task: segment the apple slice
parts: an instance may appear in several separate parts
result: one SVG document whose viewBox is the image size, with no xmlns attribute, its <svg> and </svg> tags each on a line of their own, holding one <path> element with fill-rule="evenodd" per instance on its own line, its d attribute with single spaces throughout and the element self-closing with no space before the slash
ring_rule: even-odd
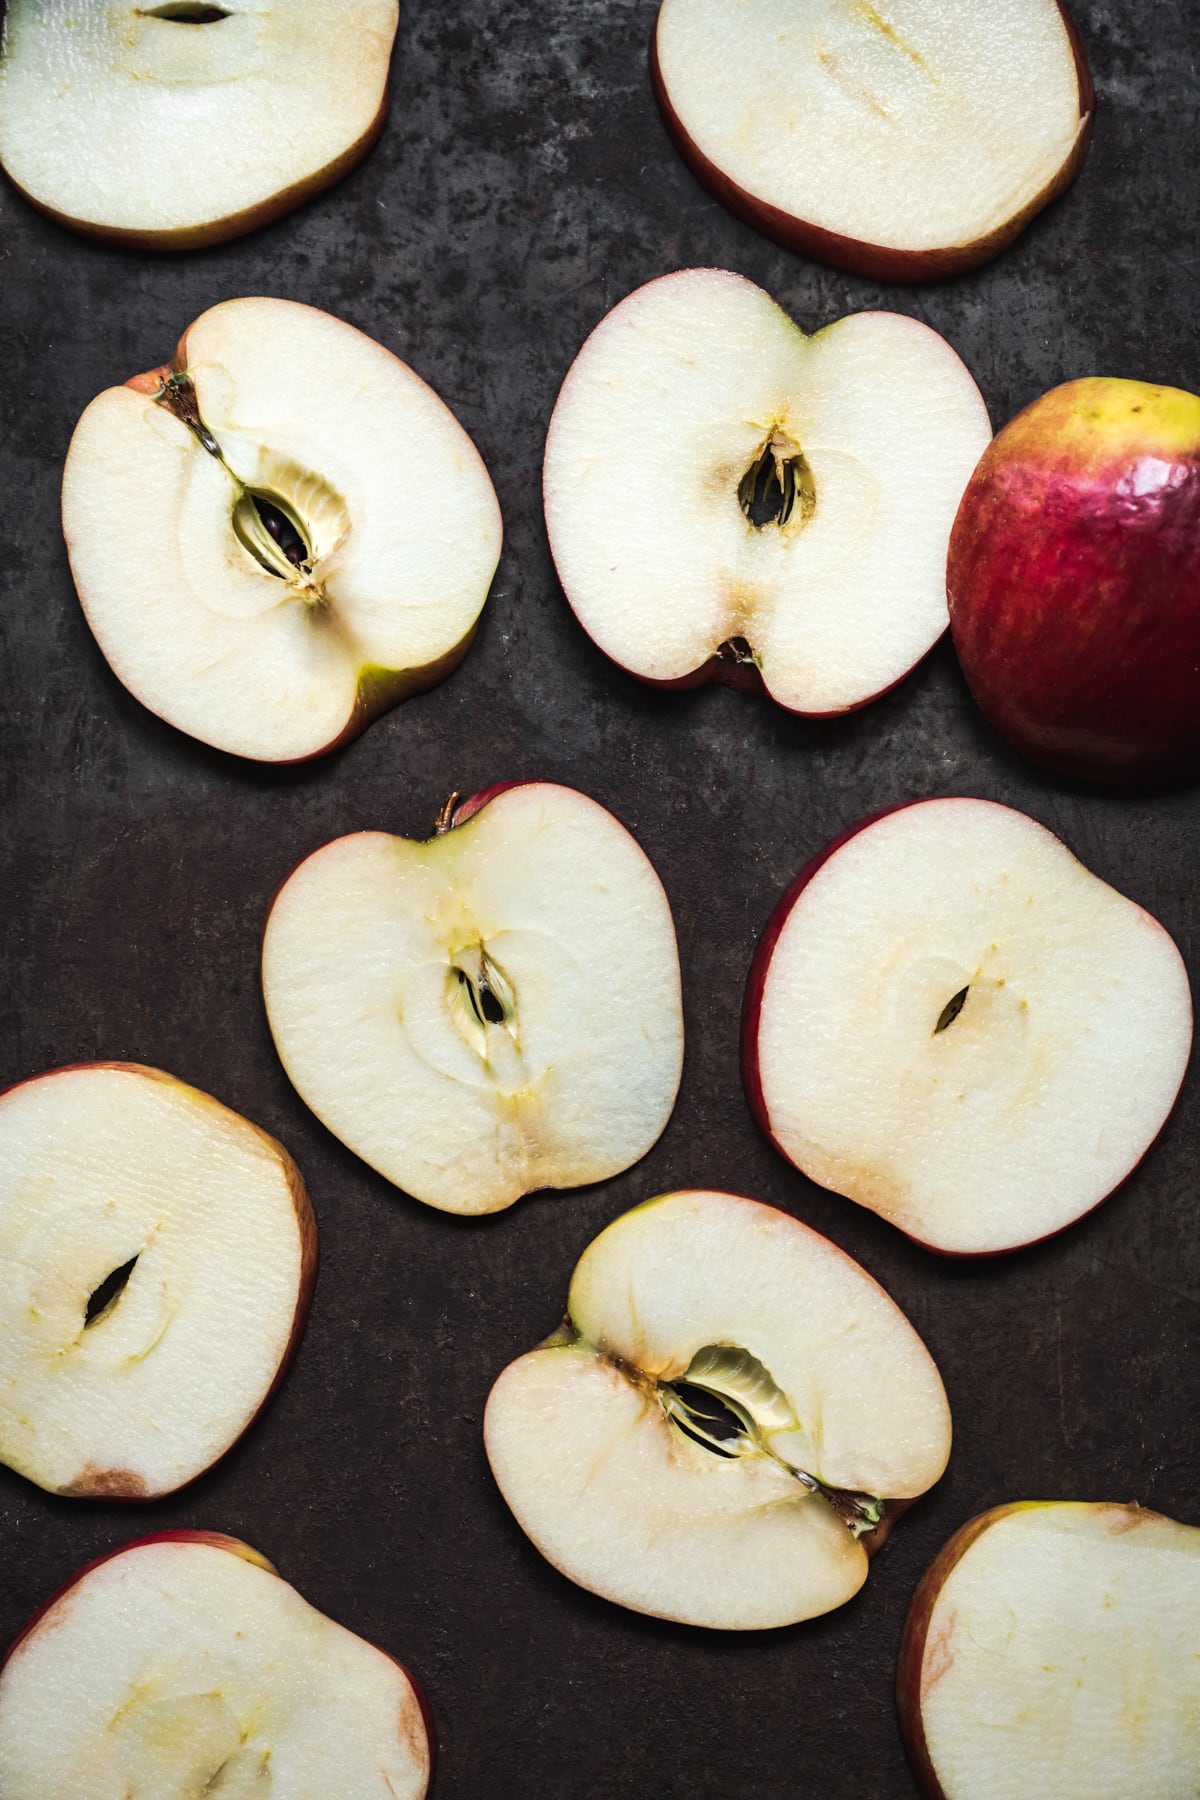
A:
<svg viewBox="0 0 1200 1800">
<path fill-rule="evenodd" d="M 669 903 L 648 859 L 625 829 L 597 803 L 566 787 L 533 782 L 490 788 L 459 806 L 452 796 L 433 838 L 423 843 L 367 831 L 328 843 L 299 866 L 277 896 L 265 932 L 262 980 L 270 1025 L 283 1065 L 305 1101 L 336 1136 L 390 1180 L 426 1204 L 457 1213 L 496 1212 L 536 1188 L 577 1186 L 613 1176 L 646 1154 L 667 1124 L 680 1080 L 683 1040 L 679 965 Z"/>
<path fill-rule="evenodd" d="M 955 647 L 974 696 L 995 727 L 1024 754 L 1061 774 L 1123 785 L 1176 784 L 1200 779 L 1200 395 L 1139 381 L 1091 378 L 1065 383 L 1036 400 L 999 432 L 967 485 L 951 537 L 946 581 Z"/>
<path fill-rule="evenodd" d="M 901 1722 L 913 1767 L 928 1800 L 1010 1800 L 1013 1795 L 1043 1795 L 1049 1800 L 1188 1800 L 1195 1794 L 1200 1761 L 1200 1530 L 1133 1505 L 1023 1502 L 994 1509 L 969 1522 L 948 1542 L 920 1584 L 906 1624 L 897 1674 Z"/>
<path fill-rule="evenodd" d="M 566 377 L 552 417 L 545 456 L 545 512 L 553 555 L 566 596 L 586 631 L 609 657 L 638 678 L 660 686 L 689 686 L 711 678 L 763 685 L 774 700 L 797 713 L 825 716 L 860 706 L 902 680 L 946 629 L 945 556 L 954 515 L 968 478 L 991 436 L 986 409 L 973 379 L 946 341 L 916 320 L 890 313 L 852 314 L 808 338 L 766 293 L 735 273 L 701 268 L 659 278 L 628 296 L 594 329 Z"/>
<path fill-rule="evenodd" d="M 63 480 L 63 524 L 75 580 L 86 617 L 116 675 L 150 710 L 204 742 L 244 756 L 272 762 L 312 758 L 353 736 L 387 706 L 442 679 L 466 653 L 498 559 L 502 525 L 492 484 L 473 444 L 445 405 L 405 364 L 349 325 L 312 308 L 284 300 L 254 298 L 226 301 L 205 313 L 183 336 L 174 363 L 100 394 L 85 410 L 71 442 Z"/>
<path fill-rule="evenodd" d="M 0 164 L 33 204 L 59 221 L 88 233 L 152 250 L 193 248 L 241 234 L 286 211 L 347 173 L 370 149 L 385 122 L 388 68 L 398 15 L 396 0 L 284 0 L 149 0 L 145 6 L 82 3 L 78 0 L 8 0 L 0 65 Z"/>
<path fill-rule="evenodd" d="M 939 1478 L 950 1452 L 950 1418 L 942 1383 L 928 1352 L 900 1310 L 861 1268 L 824 1238 L 776 1209 L 729 1194 L 699 1191 L 662 1195 L 619 1218 L 589 1246 L 574 1272 L 563 1329 L 500 1374 L 484 1415 L 486 1450 L 499 1488 L 527 1536 L 560 1571 L 580 1585 L 637 1611 L 717 1629 L 759 1629 L 817 1616 L 848 1601 L 867 1578 L 868 1554 L 892 1516 Z"/>
<path fill-rule="evenodd" d="M 431 1730 L 419 1691 L 398 1662 L 312 1608 L 255 1550 L 215 1533 L 179 1531 L 135 1541 L 88 1565 L 35 1615 L 14 1644 L 0 1674 L 0 1790 L 8 1800 L 124 1800 L 125 1795 L 168 1800 L 207 1796 L 243 1800 L 266 1794 L 290 1800 L 424 1800 L 434 1757 Z"/>
<path fill-rule="evenodd" d="M 1083 47 L 1064 6 L 1050 0 L 804 0 L 662 0 L 652 46 L 653 83 L 671 136 L 695 175 L 731 210 L 787 247 L 838 267 L 883 280 L 920 281 L 955 274 L 994 257 L 1076 177 L 1086 153 L 1096 99 Z"/>
<path fill-rule="evenodd" d="M 879 1213 L 927 1247 L 956 1255 L 985 1255 L 1026 1245 L 1059 1231 L 1105 1199 L 1145 1155 L 1174 1106 L 1191 1050 L 1192 1008 L 1186 969 L 1171 937 L 1148 913 L 1088 872 L 1052 834 L 1021 813 L 983 800 L 951 798 L 917 802 L 877 816 L 840 837 L 801 872 L 772 915 L 751 967 L 743 1023 L 743 1067 L 748 1098 L 760 1125 L 781 1152 L 812 1179 Z"/>
<path fill-rule="evenodd" d="M 57 1069 L 24 1082 L 0 1096 L 0 1460 L 53 1493 L 90 1498 L 148 1500 L 172 1492 L 210 1467 L 244 1434 L 272 1393 L 298 1344 L 317 1272 L 317 1230 L 299 1171 L 278 1142 L 210 1097 L 156 1070 L 119 1063 Z"/>
</svg>

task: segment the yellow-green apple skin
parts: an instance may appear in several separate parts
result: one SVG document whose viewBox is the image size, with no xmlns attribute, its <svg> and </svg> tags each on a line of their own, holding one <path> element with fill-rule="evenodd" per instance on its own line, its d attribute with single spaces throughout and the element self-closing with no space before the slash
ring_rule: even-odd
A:
<svg viewBox="0 0 1200 1800">
<path fill-rule="evenodd" d="M 948 556 L 947 589 L 954 642 L 972 693 L 994 726 L 1024 755 L 1061 775 L 1126 786 L 1182 784 L 1200 778 L 1200 397 L 1173 387 L 1098 377 L 1068 382 L 1036 400 L 996 436 L 969 482 L 956 518 Z"/>
</svg>

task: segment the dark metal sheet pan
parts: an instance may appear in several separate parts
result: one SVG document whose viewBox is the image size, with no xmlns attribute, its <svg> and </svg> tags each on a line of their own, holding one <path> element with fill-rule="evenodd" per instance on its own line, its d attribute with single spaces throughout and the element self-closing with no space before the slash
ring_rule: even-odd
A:
<svg viewBox="0 0 1200 1800">
<path fill-rule="evenodd" d="M 723 264 L 760 281 L 810 330 L 854 308 L 911 312 L 946 334 L 978 377 L 997 424 L 1057 380 L 1101 371 L 1200 388 L 1197 304 L 1200 15 L 1193 0 L 1084 0 L 1076 9 L 1100 92 L 1096 142 L 1079 184 L 993 266 L 926 290 L 885 287 L 803 262 L 732 219 L 695 184 L 672 151 L 650 95 L 646 53 L 655 0 L 409 0 L 396 46 L 391 120 L 368 162 L 325 197 L 243 241 L 184 257 L 130 254 L 69 235 L 0 187 L 3 592 L 0 596 L 0 1079 L 90 1057 L 142 1059 L 205 1087 L 280 1136 L 305 1170 L 320 1220 L 324 1266 L 299 1360 L 259 1426 L 224 1464 L 179 1497 L 143 1510 L 58 1501 L 0 1469 L 0 1639 L 85 1558 L 149 1529 L 189 1524 L 236 1533 L 263 1549 L 314 1603 L 410 1663 L 428 1688 L 440 1738 L 439 1800 L 571 1793 L 578 1800 L 909 1800 L 914 1793 L 893 1716 L 892 1675 L 901 1623 L 918 1576 L 949 1532 L 976 1510 L 1020 1496 L 1134 1499 L 1200 1524 L 1196 1484 L 1199 1092 L 1191 1080 L 1162 1143 L 1115 1199 L 1055 1242 L 986 1266 L 948 1264 L 795 1173 L 757 1135 L 743 1102 L 736 1059 L 741 990 L 756 936 L 787 880 L 833 833 L 872 809 L 928 793 L 978 794 L 1024 807 L 1170 927 L 1196 975 L 1200 803 L 1194 793 L 1113 798 L 1043 777 L 1007 750 L 977 715 L 946 644 L 889 697 L 846 721 L 811 725 L 725 688 L 656 695 L 611 668 L 576 627 L 555 582 L 541 523 L 538 467 L 557 384 L 588 329 L 630 288 L 673 267 Z M 202 308 L 242 292 L 287 295 L 339 313 L 409 360 L 455 408 L 490 462 L 507 522 L 506 550 L 476 646 L 447 684 L 388 715 L 341 755 L 291 772 L 245 766 L 181 737 L 130 700 L 104 665 L 77 607 L 58 531 L 58 474 L 74 420 L 95 391 L 161 361 Z M 498 1369 L 555 1325 L 575 1258 L 599 1228 L 641 1197 L 694 1183 L 741 1189 L 793 1211 L 858 1257 L 903 1305 L 940 1360 L 955 1412 L 957 1444 L 947 1477 L 899 1526 L 856 1602 L 813 1625 L 761 1635 L 712 1635 L 637 1617 L 574 1589 L 528 1546 L 492 1487 L 479 1436 L 483 1400 Z M 368 826 L 426 835 L 448 790 L 536 775 L 582 786 L 632 827 L 665 879 L 681 937 L 689 1036 L 681 1101 L 661 1143 L 625 1177 L 570 1197 L 534 1197 L 489 1223 L 458 1222 L 400 1198 L 320 1128 L 289 1088 L 268 1039 L 256 977 L 260 930 L 272 891 L 302 855 L 332 835 Z"/>
</svg>

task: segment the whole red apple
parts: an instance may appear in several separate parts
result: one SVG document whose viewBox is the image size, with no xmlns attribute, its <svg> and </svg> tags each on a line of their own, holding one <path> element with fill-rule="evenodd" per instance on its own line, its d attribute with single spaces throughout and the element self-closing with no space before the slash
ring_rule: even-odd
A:
<svg viewBox="0 0 1200 1800">
<path fill-rule="evenodd" d="M 999 433 L 977 466 L 959 508 L 949 548 L 947 580 L 953 639 L 973 695 L 996 728 L 1029 758 L 1062 774 L 1121 785 L 1176 784 L 1200 778 L 1200 397 L 1178 389 L 1119 379 L 1087 378 L 1061 385 L 1030 405 Z"/>
</svg>

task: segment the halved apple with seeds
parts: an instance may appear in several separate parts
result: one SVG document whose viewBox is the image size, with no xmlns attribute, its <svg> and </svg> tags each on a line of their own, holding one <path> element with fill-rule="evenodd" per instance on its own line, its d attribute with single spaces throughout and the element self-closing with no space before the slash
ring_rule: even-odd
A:
<svg viewBox="0 0 1200 1800">
<path fill-rule="evenodd" d="M 542 781 L 495 786 L 462 803 L 452 795 L 432 839 L 417 842 L 374 831 L 343 837 L 311 854 L 284 884 L 269 915 L 263 947 L 263 985 L 271 1032 L 288 1075 L 313 1112 L 351 1149 L 416 1199 L 450 1212 L 477 1214 L 500 1210 L 534 1189 L 572 1187 L 613 1176 L 643 1156 L 667 1125 L 679 1083 L 683 1051 L 680 975 L 671 911 L 655 871 L 635 840 L 604 808 L 574 790 Z"/>
<path fill-rule="evenodd" d="M 11 179 L 41 211 L 86 233 L 153 250 L 189 249 L 239 235 L 295 206 L 348 172 L 373 145 L 386 116 L 388 66 L 398 18 L 397 0 L 154 0 L 8 0 L 0 56 L 0 161 Z"/>
<path fill-rule="evenodd" d="M 727 270 L 693 269 L 661 277 L 624 298 L 591 333 L 564 380 L 549 427 L 544 466 L 545 513 L 551 547 L 565 595 L 587 633 L 613 662 L 652 685 L 683 688 L 711 679 L 764 688 L 779 704 L 804 715 L 836 714 L 863 705 L 903 679 L 948 626 L 945 567 L 950 532 L 965 486 L 992 433 L 976 382 L 946 340 L 917 320 L 884 311 L 850 315 L 808 337 L 763 289 Z"/>
<path fill-rule="evenodd" d="M 248 1429 L 276 1386 L 299 1341 L 317 1272 L 317 1230 L 302 1179 L 283 1146 L 219 1102 L 166 1074 L 136 1065 L 94 1064 L 56 1070 L 23 1082 L 0 1096 L 0 1460 L 53 1493 L 88 1498 L 147 1500 L 172 1492 L 213 1465 Z"/>
<path fill-rule="evenodd" d="M 420 1692 L 400 1663 L 311 1607 L 257 1551 L 213 1532 L 174 1531 L 129 1543 L 88 1565 L 48 1601 L 23 1629 L 0 1670 L 0 1790 L 7 1800 L 177 1800 L 205 1796 L 244 1800 L 267 1794 L 293 1800 L 424 1800 L 433 1760 L 432 1730 Z"/>
<path fill-rule="evenodd" d="M 914 802 L 868 819 L 839 837 L 800 871 L 768 922 L 748 976 L 743 1021 L 743 1069 L 747 1095 L 758 1123 L 783 1155 L 814 1180 L 873 1210 L 930 1248 L 954 1255 L 985 1255 L 1017 1248 L 1056 1233 L 1106 1199 L 1150 1148 L 1174 1106 L 1187 1068 L 1192 1036 L 1191 986 L 1179 950 L 1159 921 L 1090 872 L 1044 827 L 1018 811 L 979 799 L 953 797 Z"/>
<path fill-rule="evenodd" d="M 388 706 L 443 679 L 467 651 L 498 560 L 502 527 L 494 491 L 477 451 L 448 408 L 410 368 L 352 326 L 310 307 L 276 298 L 227 300 L 202 315 L 181 340 L 174 362 L 101 394 L 86 408 L 72 439 L 63 478 L 63 523 L 73 574 L 86 617 L 115 674 L 146 707 L 201 741 L 243 756 L 276 763 L 314 757 L 351 738 Z"/>
<path fill-rule="evenodd" d="M 869 1275 L 827 1240 L 777 1209 L 726 1193 L 695 1191 L 659 1196 L 615 1221 L 586 1250 L 572 1277 L 565 1324 L 547 1343 L 508 1366 L 492 1389 L 485 1415 L 485 1445 L 499 1489 L 535 1546 L 572 1581 L 635 1610 L 715 1629 L 754 1629 L 784 1625 L 829 1611 L 850 1599 L 866 1579 L 869 1553 L 896 1512 L 940 1478 L 950 1451 L 950 1414 L 937 1368 L 907 1319 Z"/>
<path fill-rule="evenodd" d="M 913 1767 L 927 1800 L 1010 1800 L 1013 1795 L 1039 1795 L 1051 1800 L 1193 1800 L 1200 1775 L 1200 1530 L 1138 1506 L 1079 1502 L 1020 1502 L 992 1509 L 966 1524 L 947 1543 L 919 1585 L 906 1622 L 897 1671 L 901 1723 Z"/>
</svg>

